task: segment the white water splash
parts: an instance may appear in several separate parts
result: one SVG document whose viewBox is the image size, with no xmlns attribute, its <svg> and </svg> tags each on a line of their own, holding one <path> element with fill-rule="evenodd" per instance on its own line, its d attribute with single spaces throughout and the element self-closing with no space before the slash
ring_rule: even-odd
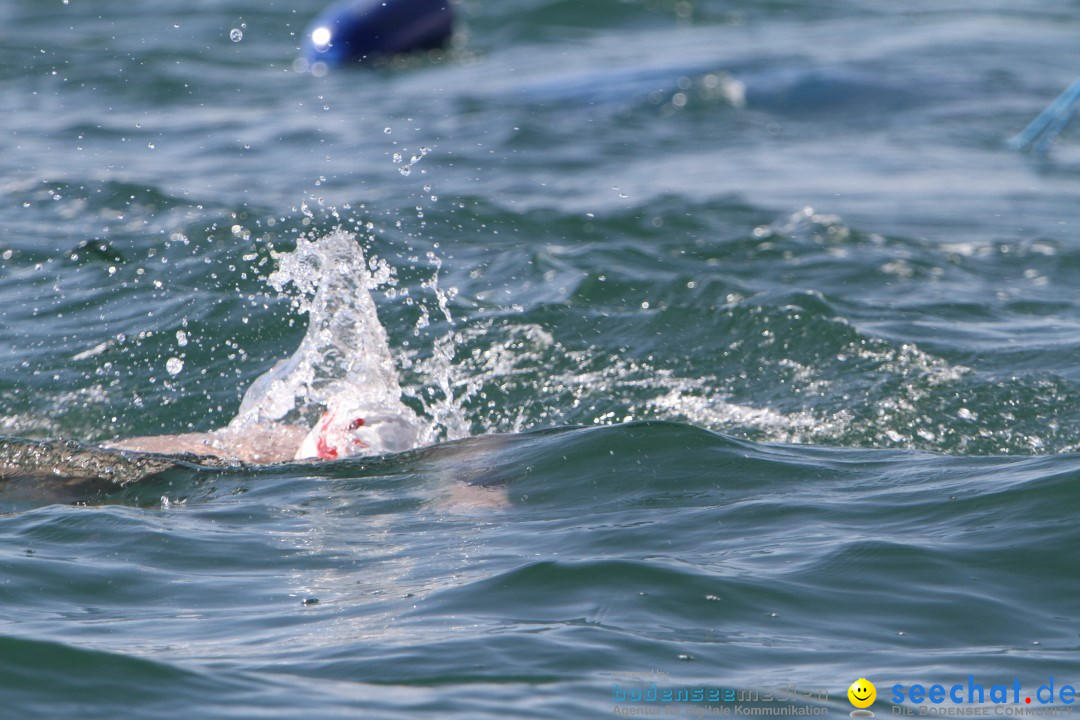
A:
<svg viewBox="0 0 1080 720">
<path fill-rule="evenodd" d="M 268 279 L 280 294 L 291 284 L 301 293 L 293 300 L 298 311 L 309 315 L 308 331 L 295 353 L 258 378 L 248 390 L 229 429 L 238 431 L 265 423 L 294 423 L 314 427 L 297 456 L 309 457 L 320 442 L 332 442 L 336 453 L 328 457 L 399 451 L 415 447 L 426 434 L 418 415 L 402 402 L 398 375 L 385 330 L 379 322 L 370 290 L 393 277 L 389 266 L 377 263 L 370 272 L 354 236 L 339 229 L 315 241 L 300 239 L 294 252 L 272 254 L 279 267 Z"/>
</svg>

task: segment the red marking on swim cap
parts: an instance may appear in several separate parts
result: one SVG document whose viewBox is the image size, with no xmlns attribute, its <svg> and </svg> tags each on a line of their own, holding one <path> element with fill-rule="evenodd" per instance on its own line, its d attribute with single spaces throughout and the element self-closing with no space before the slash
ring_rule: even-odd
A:
<svg viewBox="0 0 1080 720">
<path fill-rule="evenodd" d="M 338 452 L 336 448 L 327 443 L 325 436 L 320 435 L 317 441 L 317 454 L 320 459 L 336 459 L 338 456 Z"/>
<path fill-rule="evenodd" d="M 338 455 L 337 448 L 329 444 L 326 437 L 327 430 L 333 418 L 332 412 L 325 412 L 320 420 L 319 427 L 319 433 L 316 444 L 317 457 L 321 459 L 337 459 Z"/>
<path fill-rule="evenodd" d="M 354 431 L 365 425 L 365 420 L 362 418 L 356 418 L 349 424 L 348 429 L 350 431 Z M 369 445 L 359 438 L 354 438 L 350 441 L 353 445 L 368 449 Z"/>
</svg>

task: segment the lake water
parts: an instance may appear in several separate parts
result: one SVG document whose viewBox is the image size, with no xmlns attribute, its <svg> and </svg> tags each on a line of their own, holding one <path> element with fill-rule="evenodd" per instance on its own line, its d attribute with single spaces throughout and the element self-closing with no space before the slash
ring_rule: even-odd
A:
<svg viewBox="0 0 1080 720">
<path fill-rule="evenodd" d="M 877 715 L 892 714 L 891 686 L 1020 683 L 1030 698 L 1041 684 L 1080 684 L 1076 508 L 1080 503 L 1080 148 L 1074 128 L 1042 159 L 1008 150 L 1004 143 L 1076 76 L 1080 2 L 726 2 L 719 0 L 470 0 L 455 6 L 462 23 L 451 52 L 317 78 L 293 65 L 305 26 L 321 5 L 293 0 L 196 0 L 186 3 L 12 0 L 0 7 L 0 436 L 102 442 L 126 436 L 212 430 L 233 418 L 249 383 L 299 346 L 308 325 L 292 291 L 268 284 L 280 253 L 341 228 L 353 234 L 383 282 L 373 292 L 408 404 L 425 420 L 430 445 L 410 452 L 320 464 L 221 468 L 182 464 L 138 479 L 21 477 L 0 484 L 0 701 L 19 717 L 141 718 L 446 717 L 609 717 L 632 708 L 695 717 L 715 709 L 800 707 L 846 717 L 848 685 L 862 676 L 878 685 Z M 660 703 L 618 697 L 651 687 L 709 691 L 696 701 Z M 7 439 L 0 455 L 14 457 L 26 443 Z M 781 703 L 777 688 L 813 693 Z"/>
</svg>

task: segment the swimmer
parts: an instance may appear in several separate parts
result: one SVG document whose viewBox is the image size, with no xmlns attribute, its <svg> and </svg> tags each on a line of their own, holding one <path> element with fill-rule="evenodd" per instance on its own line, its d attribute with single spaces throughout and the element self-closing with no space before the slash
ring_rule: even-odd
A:
<svg viewBox="0 0 1080 720">
<path fill-rule="evenodd" d="M 363 421 L 338 407 L 328 410 L 310 430 L 302 426 L 270 423 L 240 427 L 231 425 L 212 432 L 136 437 L 93 447 L 72 441 L 0 438 L 0 503 L 17 501 L 82 502 L 95 495 L 147 479 L 180 466 L 229 467 L 238 463 L 263 464 L 328 461 L 372 453 L 377 448 L 408 449 L 419 445 L 403 432 L 412 428 L 408 418 L 371 415 Z M 449 443 L 410 460 L 414 470 L 421 467 L 432 481 L 426 488 L 435 508 L 455 513 L 506 509 L 512 505 L 507 487 L 509 478 L 500 471 L 496 457 L 512 438 L 501 435 L 487 435 Z"/>
<path fill-rule="evenodd" d="M 137 437 L 104 444 L 104 448 L 171 455 L 190 454 L 257 464 L 268 464 L 312 460 L 332 460 L 367 454 L 402 451 L 417 446 L 417 432 L 413 415 L 362 414 L 339 403 L 332 403 L 312 429 L 296 425 L 267 422 L 239 422 L 211 432 Z"/>
</svg>

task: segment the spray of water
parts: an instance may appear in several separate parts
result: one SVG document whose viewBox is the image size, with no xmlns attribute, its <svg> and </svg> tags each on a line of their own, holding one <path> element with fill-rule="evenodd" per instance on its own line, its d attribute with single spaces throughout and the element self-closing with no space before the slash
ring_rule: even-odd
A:
<svg viewBox="0 0 1080 720">
<path fill-rule="evenodd" d="M 297 311 L 308 314 L 308 331 L 293 356 L 281 361 L 255 381 L 245 395 L 230 429 L 239 431 L 271 423 L 301 424 L 314 428 L 302 447 L 300 456 L 319 454 L 329 442 L 333 457 L 404 450 L 422 443 L 430 433 L 415 412 L 403 403 L 397 371 L 384 328 L 379 322 L 370 291 L 389 279 L 391 270 L 384 264 L 374 266 L 374 275 L 365 262 L 363 253 L 354 236 L 340 229 L 316 240 L 300 239 L 294 252 L 274 252 L 277 268 L 268 279 L 278 293 L 286 293 L 290 284 L 298 292 L 292 300 Z"/>
</svg>

